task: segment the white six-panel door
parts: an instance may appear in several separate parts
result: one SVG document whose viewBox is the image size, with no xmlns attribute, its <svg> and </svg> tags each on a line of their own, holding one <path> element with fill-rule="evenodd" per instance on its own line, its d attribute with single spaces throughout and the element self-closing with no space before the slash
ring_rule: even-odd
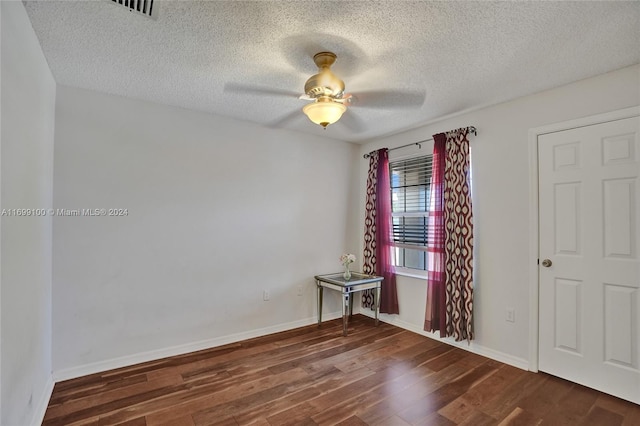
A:
<svg viewBox="0 0 640 426">
<path fill-rule="evenodd" d="M 640 188 L 639 170 L 640 142 L 640 118 L 635 117 L 538 136 L 539 200 L 539 370 L 636 402 L 640 403 Z"/>
</svg>

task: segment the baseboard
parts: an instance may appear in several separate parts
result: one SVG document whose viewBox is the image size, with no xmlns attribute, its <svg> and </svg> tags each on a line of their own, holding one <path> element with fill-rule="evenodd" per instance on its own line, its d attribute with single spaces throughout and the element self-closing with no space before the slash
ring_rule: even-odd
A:
<svg viewBox="0 0 640 426">
<path fill-rule="evenodd" d="M 249 339 L 284 331 L 317 323 L 317 316 L 263 328 L 205 340 L 156 350 L 139 353 L 55 371 L 52 378 L 58 382 L 115 369 L 169 357 L 212 348 Z M 323 321 L 332 320 L 343 316 L 340 312 L 323 313 Z"/>
<path fill-rule="evenodd" d="M 42 425 L 44 418 L 53 390 L 55 384 L 54 380 L 53 375 L 49 375 L 43 391 L 39 400 L 35 408 L 34 414 L 31 422 L 29 423 L 34 426 Z"/>
<path fill-rule="evenodd" d="M 407 330 L 459 348 L 515 367 L 524 370 L 528 370 L 529 366 L 528 360 L 488 348 L 478 344 L 472 341 L 469 345 L 466 341 L 457 342 L 449 338 L 440 338 L 437 333 L 427 332 L 420 327 L 393 317 L 384 316 L 385 318 L 380 318 L 381 321 L 394 325 Z M 371 310 L 360 308 L 360 313 L 373 318 L 374 314 Z"/>
</svg>

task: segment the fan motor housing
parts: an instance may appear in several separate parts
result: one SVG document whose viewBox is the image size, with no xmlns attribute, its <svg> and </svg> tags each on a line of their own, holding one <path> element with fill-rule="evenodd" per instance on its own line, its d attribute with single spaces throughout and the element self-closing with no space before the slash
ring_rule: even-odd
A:
<svg viewBox="0 0 640 426">
<path fill-rule="evenodd" d="M 317 98 L 323 96 L 327 96 L 339 98 L 344 93 L 345 87 L 344 82 L 331 72 L 330 67 L 336 60 L 336 55 L 331 52 L 320 52 L 314 56 L 314 61 L 319 68 L 319 72 L 311 77 L 306 81 L 304 89 L 306 94 L 311 97 Z"/>
</svg>

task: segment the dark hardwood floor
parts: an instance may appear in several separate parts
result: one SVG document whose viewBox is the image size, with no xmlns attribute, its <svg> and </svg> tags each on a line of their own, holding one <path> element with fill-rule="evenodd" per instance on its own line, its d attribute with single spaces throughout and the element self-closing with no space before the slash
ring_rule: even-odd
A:
<svg viewBox="0 0 640 426">
<path fill-rule="evenodd" d="M 341 320 L 325 322 L 321 328 L 310 326 L 207 350 L 92 375 L 56 384 L 44 421 L 45 425 L 247 425 L 428 425 L 486 425 L 507 424 L 530 425 L 640 425 L 640 406 L 601 393 L 542 373 L 534 374 L 497 362 L 384 323 L 377 328 L 369 318 L 357 314 L 351 322 L 348 337 L 342 337 Z"/>
</svg>

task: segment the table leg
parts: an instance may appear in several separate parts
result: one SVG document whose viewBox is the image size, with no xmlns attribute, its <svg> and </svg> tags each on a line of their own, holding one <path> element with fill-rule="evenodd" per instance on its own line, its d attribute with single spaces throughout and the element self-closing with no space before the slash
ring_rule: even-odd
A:
<svg viewBox="0 0 640 426">
<path fill-rule="evenodd" d="M 379 324 L 380 301 L 381 287 L 377 287 L 376 290 L 376 295 L 375 302 L 376 306 L 375 313 L 375 325 L 378 326 Z"/>
<path fill-rule="evenodd" d="M 318 327 L 320 327 L 322 320 L 322 316 L 323 296 L 323 287 L 317 282 L 317 299 L 318 319 Z"/>
<path fill-rule="evenodd" d="M 353 297 L 355 293 L 350 293 L 349 298 L 349 317 L 352 318 L 353 312 L 353 301 L 354 297 Z"/>
<path fill-rule="evenodd" d="M 349 293 L 343 293 L 342 313 L 343 317 L 343 336 L 347 336 L 348 324 L 348 317 L 347 312 L 349 300 Z"/>
</svg>

